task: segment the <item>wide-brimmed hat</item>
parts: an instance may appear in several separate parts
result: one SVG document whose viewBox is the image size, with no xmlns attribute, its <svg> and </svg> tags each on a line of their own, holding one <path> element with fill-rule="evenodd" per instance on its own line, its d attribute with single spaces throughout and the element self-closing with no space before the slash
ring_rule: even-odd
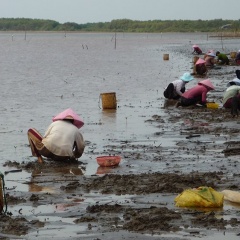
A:
<svg viewBox="0 0 240 240">
<path fill-rule="evenodd" d="M 195 45 L 192 46 L 192 48 L 195 48 L 199 47 L 199 46 L 195 44 Z"/>
<path fill-rule="evenodd" d="M 206 54 L 209 56 L 215 57 L 217 56 L 213 53 L 215 52 L 210 52 Z"/>
<path fill-rule="evenodd" d="M 196 65 L 203 64 L 207 63 L 206 62 L 206 61 L 200 58 L 199 58 L 196 63 Z"/>
<path fill-rule="evenodd" d="M 188 72 L 184 73 L 180 78 L 182 80 L 186 82 L 188 82 L 194 79 L 192 75 Z"/>
<path fill-rule="evenodd" d="M 69 109 L 67 109 L 55 116 L 52 120 L 53 122 L 59 120 L 69 119 L 73 120 L 73 124 L 78 128 L 81 128 L 84 124 L 84 123 L 81 117 L 76 114 L 70 107 Z"/>
<path fill-rule="evenodd" d="M 203 80 L 198 83 L 199 85 L 203 85 L 211 89 L 212 90 L 216 89 L 215 88 L 211 82 L 210 79 L 205 79 L 207 80 Z"/>
</svg>

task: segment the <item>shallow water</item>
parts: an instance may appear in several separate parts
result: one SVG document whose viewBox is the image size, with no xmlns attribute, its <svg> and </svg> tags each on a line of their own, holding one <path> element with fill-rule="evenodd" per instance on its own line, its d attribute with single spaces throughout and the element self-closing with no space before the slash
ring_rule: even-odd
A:
<svg viewBox="0 0 240 240">
<path fill-rule="evenodd" d="M 114 42 L 114 34 L 92 33 L 70 33 L 65 36 L 63 33 L 27 33 L 26 38 L 24 33 L 0 33 L 1 86 L 0 107 L 2 114 L 0 121 L 1 131 L 1 164 L 8 160 L 17 161 L 31 161 L 26 132 L 29 128 L 34 127 L 43 134 L 46 128 L 50 123 L 53 116 L 65 109 L 71 107 L 84 119 L 85 124 L 81 131 L 85 139 L 96 144 L 96 148 L 100 151 L 105 144 L 109 143 L 109 139 L 132 140 L 146 140 L 146 134 L 151 134 L 155 130 L 147 127 L 144 121 L 154 114 L 165 115 L 164 111 L 160 108 L 164 105 L 162 94 L 163 89 L 169 82 L 181 76 L 183 72 L 190 71 L 191 47 L 193 42 L 201 40 L 202 45 L 207 44 L 210 48 L 216 43 L 220 44 L 219 40 L 214 39 L 210 41 L 205 34 L 117 34 L 116 49 Z M 101 101 L 100 94 L 107 92 L 116 92 L 118 110 L 110 113 L 101 109 Z M 182 55 L 175 53 L 173 48 L 180 45 L 189 48 L 189 53 L 185 51 Z M 170 57 L 169 61 L 164 61 L 162 56 L 167 52 Z M 81 160 L 90 161 L 96 161 L 88 158 L 88 154 L 84 154 Z M 158 139 L 163 144 L 171 141 Z M 87 173 L 94 173 L 88 167 Z"/>
<path fill-rule="evenodd" d="M 53 116 L 69 107 L 78 113 L 84 120 L 85 124 L 81 130 L 84 138 L 88 143 L 80 160 L 87 164 L 84 174 L 89 175 L 95 174 L 100 170 L 94 156 L 110 154 L 103 151 L 107 144 L 118 144 L 122 141 L 130 141 L 137 144 L 149 144 L 157 146 L 173 146 L 182 138 L 169 133 L 162 137 L 154 136 L 157 126 L 144 122 L 156 114 L 164 118 L 168 113 L 164 108 L 163 90 L 169 82 L 179 77 L 186 71 L 191 71 L 192 64 L 191 45 L 197 42 L 207 49 L 220 49 L 223 45 L 219 39 L 211 39 L 205 34 L 129 34 L 125 33 L 117 34 L 116 47 L 114 41 L 114 33 L 67 33 L 66 37 L 61 33 L 27 33 L 26 40 L 24 33 L 0 33 L 1 86 L 0 107 L 2 115 L 0 119 L 1 132 L 1 141 L 0 150 L 1 156 L 0 165 L 9 160 L 19 162 L 37 160 L 31 156 L 26 131 L 33 126 L 43 134 L 46 128 L 51 122 Z M 31 174 L 23 172 L 5 175 L 6 187 L 28 192 L 32 191 L 29 186 L 22 183 L 31 178 Z M 109 111 L 102 110 L 100 93 L 116 92 L 118 109 Z M 112 171 L 117 173 L 138 172 L 140 167 L 133 163 L 130 170 L 126 168 L 124 158 L 121 165 Z M 235 51 L 237 44 L 237 40 L 224 40 L 225 51 Z M 172 168 L 160 163 L 151 163 L 151 168 L 166 171 Z M 187 158 L 185 164 L 185 171 L 199 170 L 199 167 L 189 163 Z M 51 206 L 46 206 L 42 209 L 35 209 L 44 217 Z M 148 171 L 148 163 L 137 163 L 141 164 L 141 172 Z M 169 53 L 170 61 L 163 61 L 164 53 Z M 22 207 L 26 215 L 31 215 L 31 209 Z M 96 196 L 88 196 L 86 204 Z M 14 214 L 18 214 L 18 208 L 12 207 Z M 181 54 L 177 49 L 181 46 L 183 50 Z M 49 220 L 57 223 L 59 218 Z M 213 79 L 217 85 L 221 88 L 220 83 Z M 2 167 L 2 173 L 9 168 Z M 49 237 L 50 230 L 45 232 Z M 42 189 L 34 190 L 37 191 L 45 191 Z M 194 83 L 189 83 L 189 87 Z M 57 191 L 53 187 L 52 191 Z M 69 218 L 64 218 L 66 222 Z"/>
</svg>

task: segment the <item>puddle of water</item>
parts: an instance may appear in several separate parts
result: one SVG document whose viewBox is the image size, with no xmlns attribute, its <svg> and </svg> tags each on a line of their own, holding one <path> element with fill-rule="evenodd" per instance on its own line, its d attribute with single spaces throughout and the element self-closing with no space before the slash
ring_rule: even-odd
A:
<svg viewBox="0 0 240 240">
<path fill-rule="evenodd" d="M 32 232 L 28 234 L 28 239 L 60 239 L 58 240 L 65 239 L 70 239 L 68 238 L 75 239 L 81 239 L 81 237 L 88 236 L 93 236 L 92 231 L 90 233 L 88 229 L 87 224 L 83 225 L 85 224 L 78 225 L 70 223 L 64 225 L 63 227 L 62 220 L 57 218 L 56 218 L 51 225 L 47 227 L 43 227 L 40 232 Z"/>
<path fill-rule="evenodd" d="M 224 240 L 228 239 L 235 240 L 239 240 L 239 236 L 236 235 L 236 234 L 223 231 L 215 232 L 213 232 L 208 235 L 206 233 L 199 229 L 191 229 L 193 230 L 189 230 L 189 234 L 186 234 L 186 232 L 181 232 L 181 231 L 176 234 L 172 233 L 173 234 L 161 234 L 161 237 L 165 238 L 164 237 L 172 239 L 198 239 L 215 240 Z"/>
</svg>

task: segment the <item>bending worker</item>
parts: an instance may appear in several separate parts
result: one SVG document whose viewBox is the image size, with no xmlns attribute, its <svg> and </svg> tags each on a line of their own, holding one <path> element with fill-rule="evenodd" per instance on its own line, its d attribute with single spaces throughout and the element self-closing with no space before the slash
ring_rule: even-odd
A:
<svg viewBox="0 0 240 240">
<path fill-rule="evenodd" d="M 82 134 L 80 133 L 78 128 L 82 127 L 84 123 L 71 109 L 68 109 L 63 112 L 57 115 L 47 129 L 43 138 L 40 133 L 36 130 L 32 128 L 28 130 L 28 136 L 29 142 L 31 149 L 32 155 L 38 158 L 38 162 L 42 163 L 43 161 L 42 156 L 55 160 L 66 160 L 75 159 L 81 157 L 84 151 L 85 145 Z"/>
</svg>

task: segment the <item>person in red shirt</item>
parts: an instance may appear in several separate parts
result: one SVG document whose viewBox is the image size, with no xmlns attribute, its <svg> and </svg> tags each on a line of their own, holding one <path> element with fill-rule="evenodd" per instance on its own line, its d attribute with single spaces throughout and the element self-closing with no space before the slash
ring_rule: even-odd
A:
<svg viewBox="0 0 240 240">
<path fill-rule="evenodd" d="M 202 51 L 198 45 L 194 45 L 192 46 L 193 50 L 192 54 L 199 54 L 197 55 L 202 54 Z"/>
<path fill-rule="evenodd" d="M 188 106 L 198 104 L 205 106 L 207 102 L 207 93 L 210 91 L 215 89 L 210 80 L 208 79 L 207 79 L 199 82 L 197 85 L 183 93 L 180 100 L 180 104 L 178 104 L 178 106 L 180 105 L 184 107 L 184 106 Z"/>
</svg>

